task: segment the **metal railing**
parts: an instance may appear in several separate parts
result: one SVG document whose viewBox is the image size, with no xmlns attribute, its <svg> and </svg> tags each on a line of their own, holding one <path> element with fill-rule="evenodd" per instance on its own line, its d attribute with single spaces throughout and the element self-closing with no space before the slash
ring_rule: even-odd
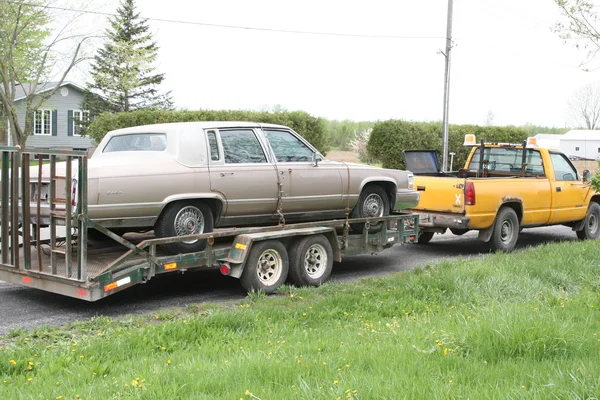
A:
<svg viewBox="0 0 600 400">
<path fill-rule="evenodd" d="M 58 278 L 81 281 L 86 278 L 85 263 L 87 253 L 87 152 L 77 151 L 27 148 L 21 151 L 18 147 L 0 146 L 0 266 L 24 273 L 33 273 L 49 275 Z M 59 234 L 58 226 L 64 226 L 64 234 Z"/>
</svg>

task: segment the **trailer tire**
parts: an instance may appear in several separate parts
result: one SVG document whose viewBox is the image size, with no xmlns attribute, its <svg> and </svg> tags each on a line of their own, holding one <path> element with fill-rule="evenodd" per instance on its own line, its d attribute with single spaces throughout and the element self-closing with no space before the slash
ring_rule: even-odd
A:
<svg viewBox="0 0 600 400">
<path fill-rule="evenodd" d="M 328 279 L 331 274 L 333 266 L 333 251 L 329 241 L 324 235 L 318 234 L 300 238 L 293 242 L 289 250 L 290 266 L 289 274 L 288 278 L 289 282 L 297 286 L 319 286 Z"/>
<path fill-rule="evenodd" d="M 576 232 L 578 239 L 583 240 L 590 240 L 597 239 L 600 235 L 600 206 L 597 202 L 592 202 L 588 207 L 583 228 Z"/>
<path fill-rule="evenodd" d="M 498 213 L 495 221 L 490 242 L 490 247 L 493 252 L 500 251 L 509 252 L 513 250 L 517 242 L 519 234 L 519 221 L 516 213 L 511 207 L 502 207 Z"/>
<path fill-rule="evenodd" d="M 436 232 L 423 232 L 418 235 L 417 244 L 428 244 L 433 237 L 435 233 Z"/>
<path fill-rule="evenodd" d="M 174 237 L 199 233 L 208 233 L 213 231 L 213 215 L 209 206 L 203 202 L 197 201 L 179 201 L 168 205 L 161 214 L 155 226 L 155 232 L 157 237 Z M 182 242 L 168 243 L 161 246 L 173 254 L 196 252 L 204 250 L 207 239 L 197 240 Z"/>
<path fill-rule="evenodd" d="M 287 280 L 289 269 L 289 262 L 287 250 L 283 244 L 277 240 L 266 240 L 268 241 L 255 242 L 252 246 L 240 279 L 241 284 L 244 289 L 249 292 L 263 292 L 269 294 L 274 292 Z"/>
<path fill-rule="evenodd" d="M 360 194 L 358 202 L 354 207 L 350 215 L 353 218 L 382 217 L 390 215 L 390 201 L 388 195 L 380 185 L 372 184 L 363 188 Z M 377 233 L 382 229 L 384 222 L 383 221 L 374 224 L 370 224 L 369 233 Z M 366 223 L 356 223 L 354 224 L 350 224 L 351 229 L 357 233 L 362 233 Z"/>
</svg>

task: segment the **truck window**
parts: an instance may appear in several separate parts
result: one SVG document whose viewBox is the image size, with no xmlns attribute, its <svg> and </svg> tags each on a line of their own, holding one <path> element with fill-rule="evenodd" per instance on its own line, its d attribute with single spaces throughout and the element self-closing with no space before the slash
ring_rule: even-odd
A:
<svg viewBox="0 0 600 400">
<path fill-rule="evenodd" d="M 579 180 L 578 174 L 576 170 L 569 161 L 563 154 L 551 152 L 550 155 L 552 162 L 555 176 L 555 180 L 560 181 L 574 181 Z"/>
<path fill-rule="evenodd" d="M 484 169 L 487 166 L 488 171 L 492 171 L 510 173 L 521 173 L 523 149 L 515 148 L 495 148 L 491 147 L 484 150 L 484 162 L 487 161 L 484 165 Z M 531 175 L 544 175 L 544 169 L 540 152 L 533 149 L 527 149 L 526 161 L 526 174 Z M 480 157 L 478 149 L 470 161 L 468 168 L 470 170 L 478 170 Z"/>
</svg>

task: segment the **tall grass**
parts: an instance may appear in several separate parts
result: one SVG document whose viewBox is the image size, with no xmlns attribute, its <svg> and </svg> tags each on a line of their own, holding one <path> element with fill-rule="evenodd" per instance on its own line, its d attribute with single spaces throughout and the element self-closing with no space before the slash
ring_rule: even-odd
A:
<svg viewBox="0 0 600 400">
<path fill-rule="evenodd" d="M 544 245 L 531 250 L 442 263 L 385 278 L 364 280 L 353 284 L 330 283 L 316 289 L 283 288 L 276 296 L 251 295 L 243 303 L 193 305 L 181 310 L 166 310 L 154 315 L 113 320 L 103 317 L 61 328 L 42 328 L 33 332 L 16 331 L 1 339 L 0 360 L 0 398 L 82 398 L 105 399 L 129 398 L 260 399 L 295 399 L 514 398 L 599 398 L 600 392 L 600 246 L 595 242 Z"/>
</svg>

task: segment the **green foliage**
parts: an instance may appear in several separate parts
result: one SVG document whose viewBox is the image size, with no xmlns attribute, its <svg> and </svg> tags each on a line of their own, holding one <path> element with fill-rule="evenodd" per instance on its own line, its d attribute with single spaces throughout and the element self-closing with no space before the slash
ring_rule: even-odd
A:
<svg viewBox="0 0 600 400">
<path fill-rule="evenodd" d="M 431 123 L 409 122 L 398 120 L 391 120 L 376 123 L 367 146 L 367 150 L 371 156 L 380 161 L 385 168 L 405 169 L 403 150 L 437 150 L 441 155 L 442 145 L 441 135 L 442 129 L 441 123 Z M 497 142 L 520 143 L 527 138 L 528 134 L 524 129 L 512 126 L 501 127 L 493 126 L 461 125 L 449 125 L 448 152 L 455 152 L 452 169 L 457 170 L 463 166 L 471 149 L 463 145 L 465 134 L 475 134 L 478 141 L 483 139 L 487 142 Z"/>
<path fill-rule="evenodd" d="M 87 134 L 98 142 L 110 131 L 117 129 L 135 126 L 162 123 L 200 121 L 248 121 L 278 124 L 288 126 L 301 135 L 325 155 L 328 150 L 327 139 L 325 132 L 324 120 L 310 115 L 303 111 L 283 112 L 274 113 L 237 110 L 204 110 L 192 111 L 154 110 L 137 110 L 132 112 L 124 112 L 113 114 L 105 113 L 97 117 L 89 126 Z"/>
<path fill-rule="evenodd" d="M 108 40 L 104 47 L 99 49 L 91 69 L 92 82 L 88 85 L 89 91 L 85 93 L 83 108 L 89 111 L 92 118 L 104 112 L 132 111 L 138 109 L 168 109 L 172 107 L 170 92 L 166 94 L 159 93 L 158 87 L 164 79 L 164 74 L 158 74 L 154 72 L 153 64 L 157 57 L 158 48 L 149 31 L 147 20 L 141 19 L 135 8 L 134 0 L 122 0 L 115 16 L 109 18 L 110 27 L 106 32 Z"/>
<path fill-rule="evenodd" d="M 343 151 L 355 150 L 352 147 L 352 142 L 365 132 L 370 131 L 375 123 L 370 121 L 358 122 L 347 120 L 340 121 L 336 120 L 326 120 L 326 129 L 329 139 L 329 143 L 331 146 Z"/>
</svg>

